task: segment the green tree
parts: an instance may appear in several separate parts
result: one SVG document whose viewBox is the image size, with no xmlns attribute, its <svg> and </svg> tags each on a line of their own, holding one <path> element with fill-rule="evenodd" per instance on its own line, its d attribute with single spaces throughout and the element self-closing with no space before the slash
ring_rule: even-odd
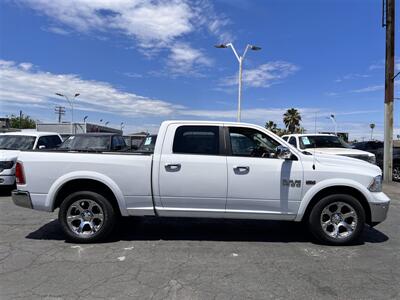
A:
<svg viewBox="0 0 400 300">
<path fill-rule="evenodd" d="M 276 133 L 278 129 L 277 126 L 278 125 L 274 122 L 270 120 L 271 121 L 266 122 L 265 127 L 267 129 L 273 132 L 274 133 Z"/>
<path fill-rule="evenodd" d="M 283 121 L 285 125 L 289 132 L 290 133 L 294 133 L 300 126 L 300 122 L 302 119 L 300 114 L 298 110 L 294 108 L 290 108 L 284 113 L 283 117 Z"/>
<path fill-rule="evenodd" d="M 22 118 L 18 117 L 20 116 L 11 115 L 10 120 L 10 124 L 11 128 L 15 128 L 28 129 L 36 128 L 36 122 L 28 115 L 22 116 Z"/>
</svg>

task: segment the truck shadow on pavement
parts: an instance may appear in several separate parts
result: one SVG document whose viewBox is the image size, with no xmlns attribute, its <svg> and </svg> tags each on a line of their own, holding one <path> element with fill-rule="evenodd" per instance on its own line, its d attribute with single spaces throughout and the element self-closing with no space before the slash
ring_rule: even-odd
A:
<svg viewBox="0 0 400 300">
<path fill-rule="evenodd" d="M 181 240 L 226 241 L 261 242 L 284 243 L 298 242 L 313 243 L 318 244 L 308 231 L 305 225 L 296 222 L 274 221 L 244 220 L 191 219 L 181 218 L 122 218 L 116 227 L 112 236 L 103 242 L 108 243 L 121 241 L 164 240 L 168 241 Z M 62 231 L 58 220 L 53 220 L 25 237 L 28 239 L 41 240 L 65 240 L 65 236 Z M 361 239 L 354 245 L 362 245 L 366 243 L 381 243 L 386 241 L 390 238 L 375 228 L 365 226 Z"/>
</svg>

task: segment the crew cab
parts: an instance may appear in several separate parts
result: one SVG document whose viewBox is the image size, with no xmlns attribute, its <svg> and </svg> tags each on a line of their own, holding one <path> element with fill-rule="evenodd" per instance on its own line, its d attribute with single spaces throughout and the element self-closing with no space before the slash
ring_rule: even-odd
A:
<svg viewBox="0 0 400 300">
<path fill-rule="evenodd" d="M 390 200 L 382 191 L 382 176 L 379 167 L 357 159 L 328 155 L 311 155 L 303 153 L 263 127 L 242 123 L 187 121 L 166 121 L 161 124 L 153 153 L 117 152 L 90 153 L 72 152 L 20 152 L 17 165 L 17 190 L 13 191 L 12 198 L 16 205 L 49 212 L 59 208 L 59 220 L 67 239 L 77 242 L 93 242 L 104 238 L 111 233 L 118 216 L 192 217 L 305 221 L 316 238 L 324 242 L 339 245 L 350 243 L 360 236 L 365 223 L 373 226 L 385 220 L 389 206 Z"/>
<path fill-rule="evenodd" d="M 376 163 L 376 158 L 374 154 L 366 151 L 355 149 L 345 142 L 339 137 L 335 135 L 331 134 L 292 134 L 281 136 L 284 140 L 301 151 L 323 154 L 337 155 L 360 159 L 374 164 Z"/>
<path fill-rule="evenodd" d="M 49 132 L 25 131 L 19 132 L 0 133 L 0 186 L 13 186 L 15 183 L 15 165 L 19 151 L 24 150 L 51 149 L 59 146 L 62 141 L 61 137 L 57 133 Z"/>
</svg>

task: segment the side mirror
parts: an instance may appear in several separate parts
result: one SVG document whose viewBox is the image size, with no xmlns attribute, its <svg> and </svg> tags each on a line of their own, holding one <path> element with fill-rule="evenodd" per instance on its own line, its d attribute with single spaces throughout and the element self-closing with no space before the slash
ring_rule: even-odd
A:
<svg viewBox="0 0 400 300">
<path fill-rule="evenodd" d="M 44 149 L 47 147 L 44 145 L 40 145 L 39 144 L 38 149 Z"/>
<path fill-rule="evenodd" d="M 291 159 L 292 154 L 289 148 L 281 145 L 276 148 L 276 154 L 279 159 L 283 159 L 288 160 L 286 159 Z"/>
</svg>

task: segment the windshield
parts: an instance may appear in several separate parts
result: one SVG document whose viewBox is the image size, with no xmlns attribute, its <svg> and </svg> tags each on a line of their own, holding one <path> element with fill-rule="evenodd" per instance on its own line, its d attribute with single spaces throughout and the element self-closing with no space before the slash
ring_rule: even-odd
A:
<svg viewBox="0 0 400 300">
<path fill-rule="evenodd" d="M 300 144 L 300 148 L 302 149 L 319 148 L 351 148 L 348 144 L 338 137 L 336 136 L 324 136 L 320 135 L 322 136 L 303 136 L 299 137 Z"/>
<path fill-rule="evenodd" d="M 33 149 L 36 137 L 34 136 L 11 135 L 3 135 L 1 136 L 0 137 L 0 149 L 15 150 L 29 150 Z"/>
<path fill-rule="evenodd" d="M 71 150 L 81 150 L 104 151 L 108 151 L 110 147 L 109 148 L 110 142 L 110 136 L 89 136 L 91 135 L 85 136 L 86 135 L 78 136 L 71 136 L 63 142 L 59 149 Z"/>
</svg>

